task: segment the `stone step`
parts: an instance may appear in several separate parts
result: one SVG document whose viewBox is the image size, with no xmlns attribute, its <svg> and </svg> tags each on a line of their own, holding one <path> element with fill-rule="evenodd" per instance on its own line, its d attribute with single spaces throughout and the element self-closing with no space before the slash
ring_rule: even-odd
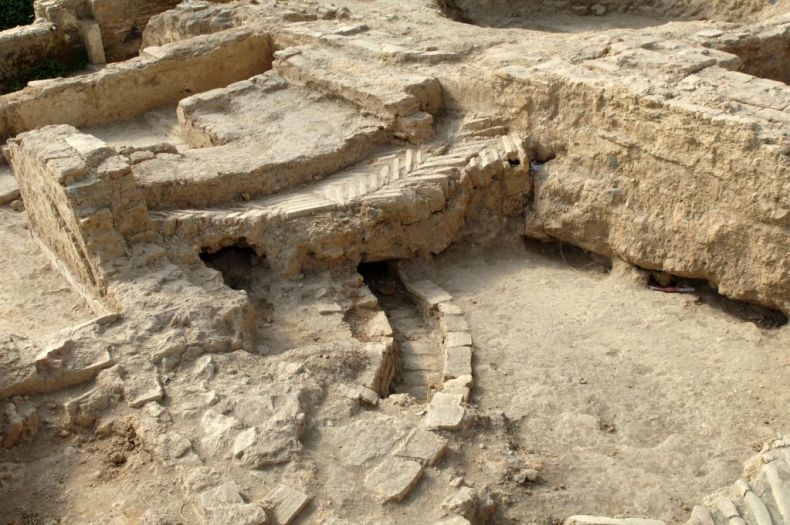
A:
<svg viewBox="0 0 790 525">
<path fill-rule="evenodd" d="M 386 118 L 402 117 L 420 111 L 436 115 L 442 106 L 442 93 L 440 83 L 434 78 L 400 71 L 394 67 L 366 60 L 360 60 L 345 56 L 335 50 L 330 51 L 309 46 L 300 46 L 275 53 L 274 69 L 285 78 L 295 83 L 342 98 L 373 114 Z"/>
<path fill-rule="evenodd" d="M 175 154 L 159 155 L 134 166 L 135 179 L 143 190 L 149 209 L 158 209 L 215 206 L 275 193 L 321 178 L 350 166 L 369 156 L 390 138 L 385 123 L 376 117 L 362 114 L 352 105 L 287 82 L 271 71 L 234 84 L 184 99 L 178 106 L 178 117 L 184 141 L 194 148 Z M 352 189 L 340 195 L 355 194 Z"/>
</svg>

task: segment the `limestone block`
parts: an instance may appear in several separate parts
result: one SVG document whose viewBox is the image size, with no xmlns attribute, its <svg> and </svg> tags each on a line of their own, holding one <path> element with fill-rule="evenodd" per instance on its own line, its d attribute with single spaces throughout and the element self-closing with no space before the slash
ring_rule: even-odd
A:
<svg viewBox="0 0 790 525">
<path fill-rule="evenodd" d="M 409 435 L 401 446 L 396 449 L 393 455 L 401 458 L 414 460 L 419 462 L 423 465 L 431 466 L 441 459 L 447 448 L 448 440 L 432 432 L 422 429 L 414 429 Z"/>
<path fill-rule="evenodd" d="M 100 26 L 93 20 L 82 20 L 80 23 L 80 32 L 89 60 L 91 64 L 102 64 L 106 63 L 105 51 Z"/>
<path fill-rule="evenodd" d="M 473 386 L 473 375 L 460 375 L 453 379 L 445 380 L 442 389 L 442 393 L 462 395 L 464 402 L 467 402 L 469 398 L 470 392 Z"/>
<path fill-rule="evenodd" d="M 472 346 L 472 341 L 471 334 L 467 331 L 463 332 L 449 332 L 445 334 L 444 343 L 445 348 L 449 349 L 450 348 L 462 346 Z"/>
<path fill-rule="evenodd" d="M 383 311 L 379 311 L 371 318 L 365 326 L 365 332 L 370 337 L 378 337 L 382 336 L 389 337 L 393 336 L 392 328 L 386 315 Z"/>
<path fill-rule="evenodd" d="M 431 310 L 438 306 L 442 302 L 452 301 L 452 296 L 434 283 L 428 280 L 410 281 L 404 280 L 404 285 L 409 293 L 417 299 L 427 310 Z"/>
<path fill-rule="evenodd" d="M 424 422 L 425 426 L 429 429 L 438 429 L 453 430 L 457 429 L 461 426 L 465 413 L 463 396 L 459 394 L 451 394 L 439 392 L 433 396 L 428 407 Z"/>
<path fill-rule="evenodd" d="M 472 348 L 469 346 L 455 346 L 447 349 L 445 356 L 443 371 L 443 379 L 452 379 L 464 376 L 472 376 Z"/>
<path fill-rule="evenodd" d="M 387 458 L 367 475 L 365 479 L 365 485 L 376 494 L 382 503 L 397 502 L 406 497 L 419 481 L 422 475 L 422 468 L 418 462 L 394 458 Z"/>
</svg>

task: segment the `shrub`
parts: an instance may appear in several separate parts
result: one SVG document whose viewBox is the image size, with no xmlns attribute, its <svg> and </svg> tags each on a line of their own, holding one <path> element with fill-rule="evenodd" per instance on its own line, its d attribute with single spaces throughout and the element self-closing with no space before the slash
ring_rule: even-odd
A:
<svg viewBox="0 0 790 525">
<path fill-rule="evenodd" d="M 2 30 L 21 25 L 26 25 L 32 23 L 34 18 L 33 0 L 0 0 L 0 30 Z"/>
</svg>

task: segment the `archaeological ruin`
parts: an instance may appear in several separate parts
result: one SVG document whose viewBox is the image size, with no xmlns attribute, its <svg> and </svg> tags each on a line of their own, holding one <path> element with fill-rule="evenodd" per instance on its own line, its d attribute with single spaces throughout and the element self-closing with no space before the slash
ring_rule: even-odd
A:
<svg viewBox="0 0 790 525">
<path fill-rule="evenodd" d="M 0 0 L 0 202 L 0 525 L 488 525 L 790 525 L 790 0 Z"/>
</svg>

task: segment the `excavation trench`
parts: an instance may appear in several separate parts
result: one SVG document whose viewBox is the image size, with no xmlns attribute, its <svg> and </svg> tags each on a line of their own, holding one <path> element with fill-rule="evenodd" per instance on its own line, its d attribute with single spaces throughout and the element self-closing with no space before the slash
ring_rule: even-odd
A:
<svg viewBox="0 0 790 525">
<path fill-rule="evenodd" d="M 395 374 L 391 388 L 393 393 L 408 393 L 421 402 L 428 402 L 434 392 L 441 389 L 442 381 L 442 361 L 441 338 L 434 319 L 420 308 L 409 295 L 390 263 L 383 262 L 361 264 L 358 269 L 366 284 L 378 299 L 380 308 L 385 312 L 394 332 L 395 344 Z"/>
<path fill-rule="evenodd" d="M 775 31 L 768 35 L 759 35 L 738 39 L 735 43 L 718 46 L 720 50 L 737 55 L 744 62 L 738 71 L 754 76 L 785 83 L 790 85 L 790 28 L 781 32 Z"/>
</svg>

